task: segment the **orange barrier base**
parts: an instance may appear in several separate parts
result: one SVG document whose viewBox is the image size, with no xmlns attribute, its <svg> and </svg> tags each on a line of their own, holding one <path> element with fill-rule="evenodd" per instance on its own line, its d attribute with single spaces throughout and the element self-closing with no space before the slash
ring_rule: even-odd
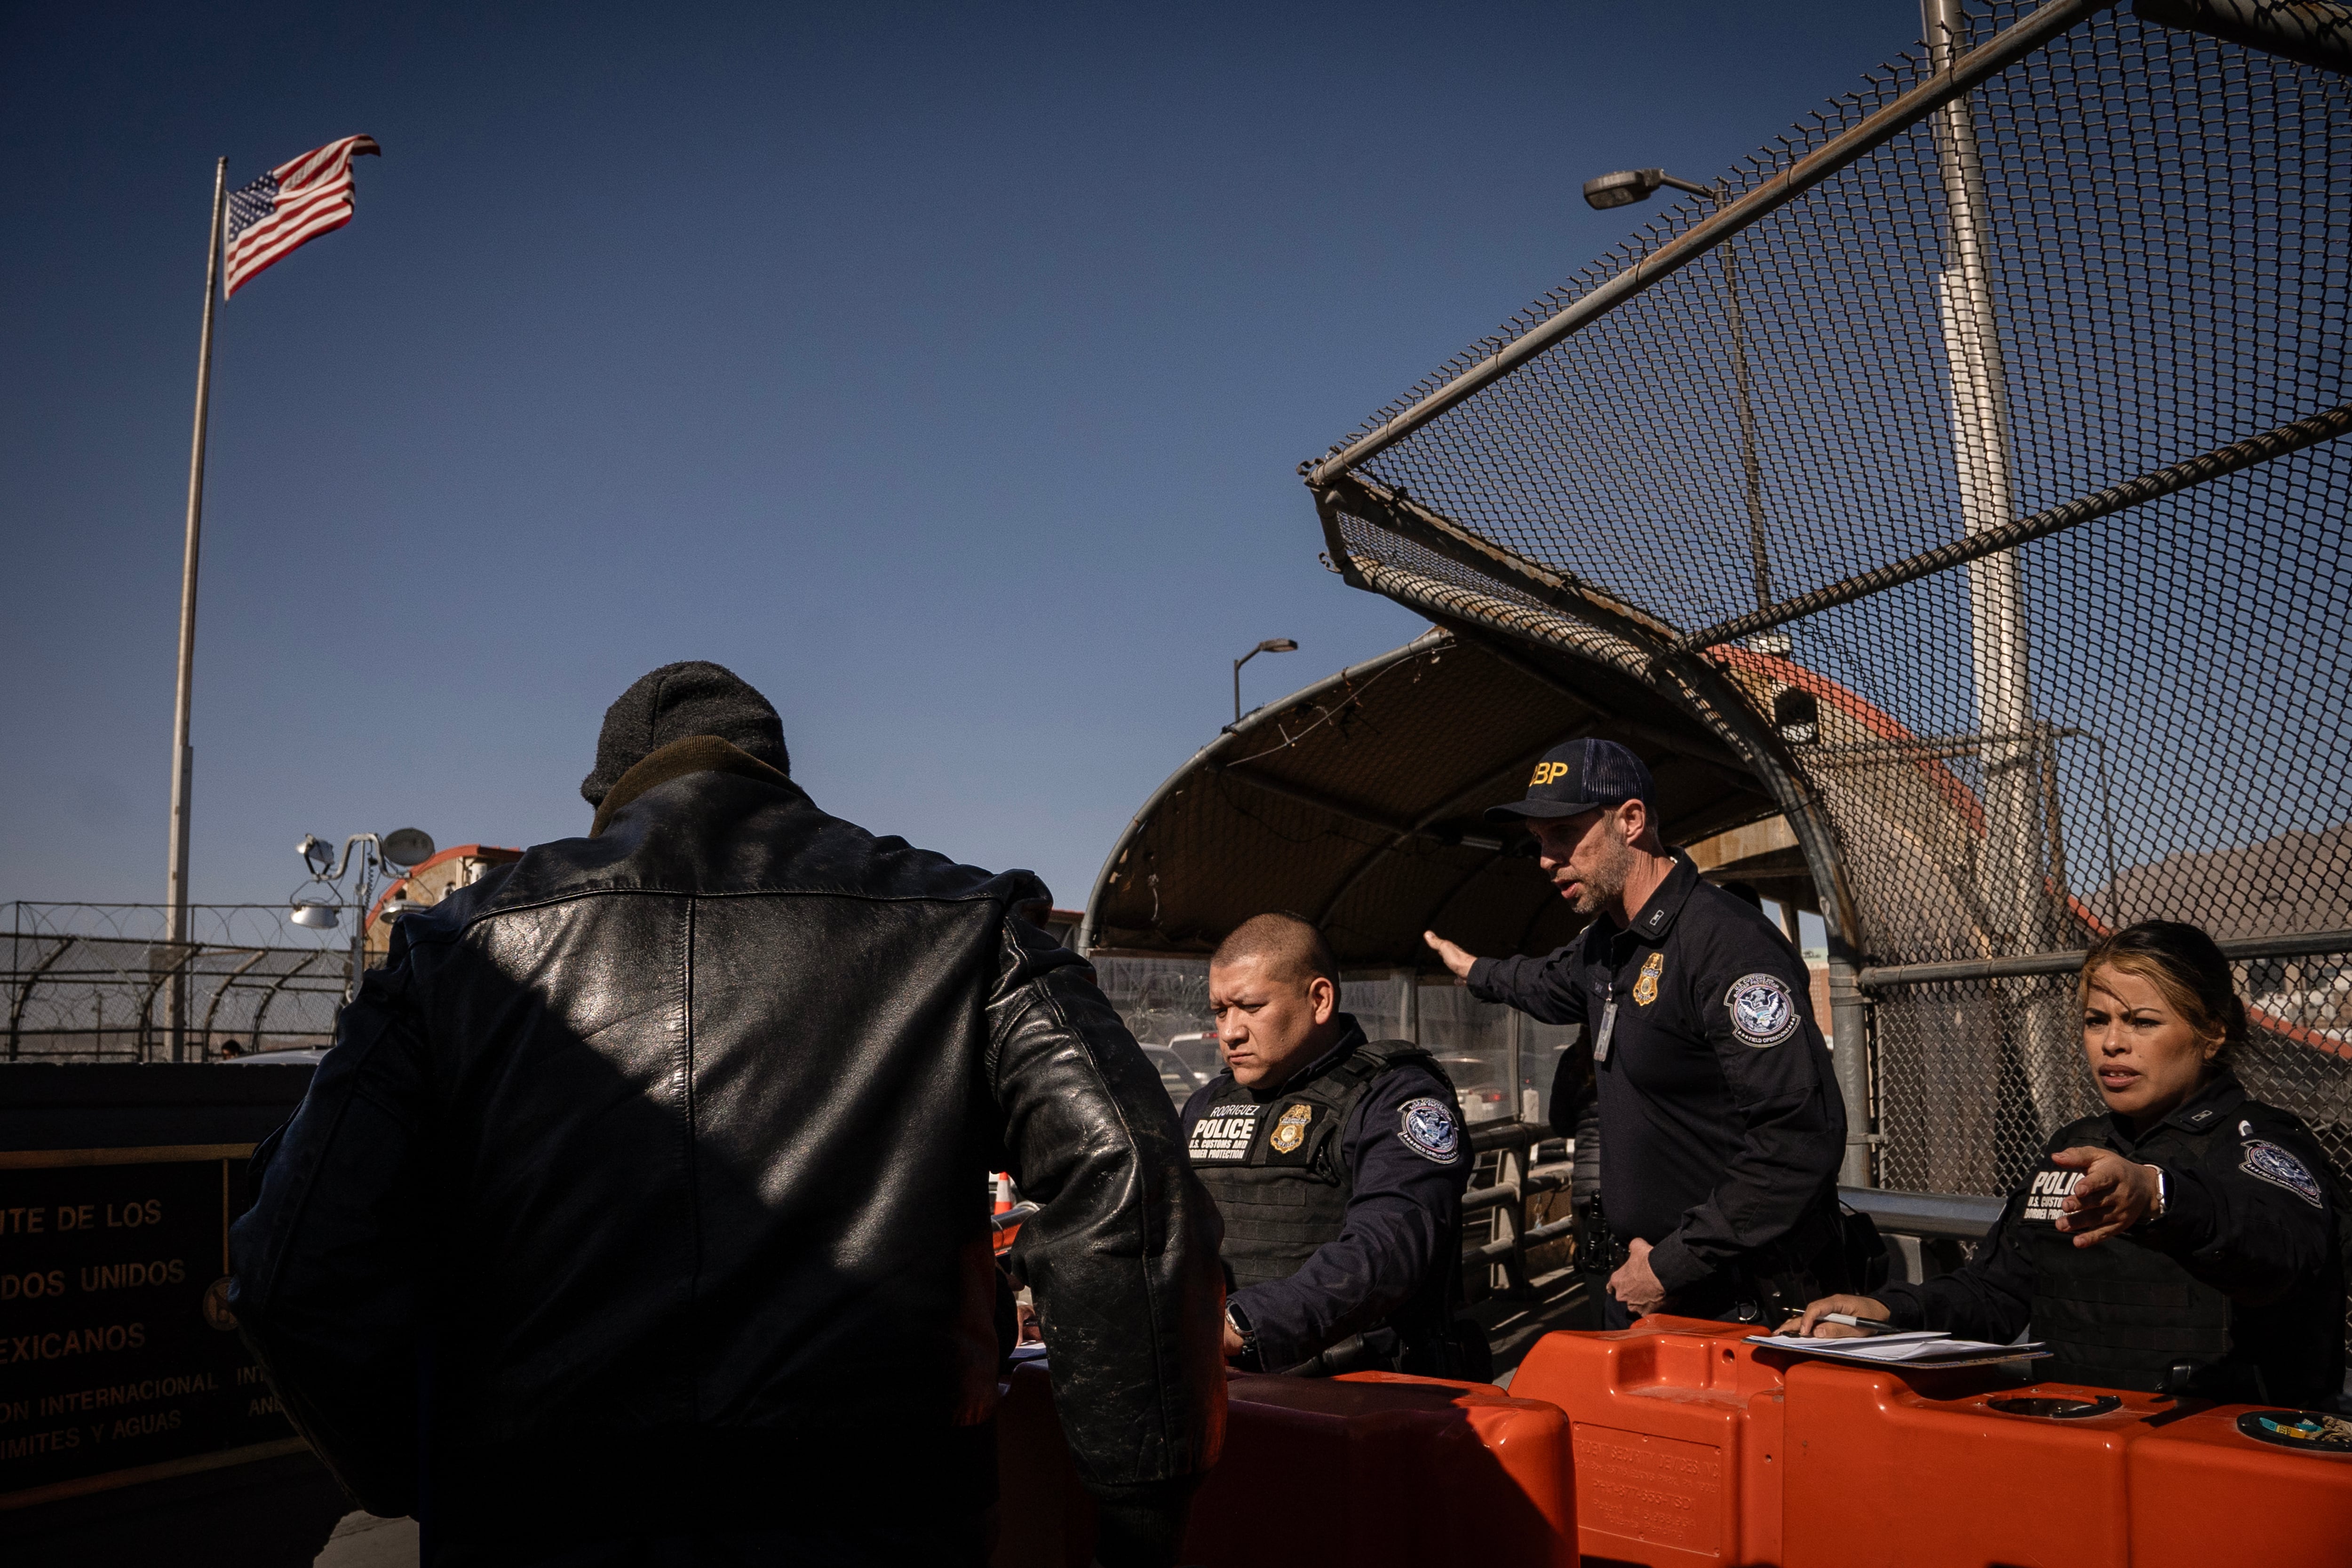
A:
<svg viewBox="0 0 2352 1568">
<path fill-rule="evenodd" d="M 2237 1420 L 2252 1406 L 2222 1406 L 2191 1413 L 2147 1427 L 2128 1450 L 2127 1465 L 2134 1568 L 2212 1568 L 2215 1564 L 2313 1565 L 2352 1563 L 2352 1457 L 2273 1447 L 2239 1432 Z"/>
<path fill-rule="evenodd" d="M 1567 1424 L 1559 1409 L 1479 1385 L 1369 1372 L 1329 1380 L 1233 1374 L 1224 1457 L 1195 1499 L 1181 1560 L 1225 1568 L 1294 1568 L 1336 1561 L 1359 1568 L 1568 1568 L 1576 1563 Z M 1093 1506 L 1076 1480 L 1042 1366 L 1016 1367 L 999 1410 L 1000 1529 L 995 1568 L 1085 1568 L 1093 1546 Z"/>
<path fill-rule="evenodd" d="M 2126 1452 L 2147 1430 L 2145 1421 L 2173 1407 L 2158 1396 L 2051 1384 L 2025 1386 L 1996 1382 L 1989 1368 L 1893 1372 L 1797 1359 L 1786 1375 L 1785 1561 L 1789 1568 L 1984 1568 L 1987 1563 L 2063 1563 L 2068 1568 L 2124 1568 L 2131 1561 Z M 2097 1400 L 2105 1396 L 2120 1401 L 2110 1413 L 2062 1420 L 2002 1412 L 1990 1402 L 2023 1399 Z"/>
<path fill-rule="evenodd" d="M 1781 1553 L 1780 1472 L 1785 1469 L 1781 1374 L 1743 1342 L 1752 1326 L 1653 1315 L 1627 1331 L 1549 1333 L 1530 1351 L 1512 1381 L 1512 1394 L 1558 1405 L 1571 1419 L 1578 1544 L 1586 1560 L 1678 1568 L 1779 1562 Z"/>
</svg>

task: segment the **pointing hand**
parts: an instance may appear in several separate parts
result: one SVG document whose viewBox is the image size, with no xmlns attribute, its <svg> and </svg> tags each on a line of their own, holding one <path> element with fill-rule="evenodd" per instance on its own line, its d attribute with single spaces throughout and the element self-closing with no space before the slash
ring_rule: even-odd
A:
<svg viewBox="0 0 2352 1568">
<path fill-rule="evenodd" d="M 1429 931 L 1423 932 L 1424 942 L 1436 952 L 1446 968 L 1456 976 L 1466 980 L 1476 959 L 1465 950 Z"/>
</svg>

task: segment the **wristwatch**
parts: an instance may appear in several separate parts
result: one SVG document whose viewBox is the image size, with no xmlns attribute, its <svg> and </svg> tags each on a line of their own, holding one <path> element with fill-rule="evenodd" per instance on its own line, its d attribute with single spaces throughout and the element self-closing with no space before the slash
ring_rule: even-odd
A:
<svg viewBox="0 0 2352 1568">
<path fill-rule="evenodd" d="M 2168 1195 L 2167 1176 L 2161 1166 L 2151 1163 L 2143 1166 L 2154 1173 L 2157 1184 L 2157 1195 L 2154 1209 L 2141 1223 L 2147 1224 L 2162 1219 L 2167 1215 Z"/>
<path fill-rule="evenodd" d="M 1225 1321 L 1241 1340 L 1242 1351 L 1235 1362 L 1245 1370 L 1259 1370 L 1259 1349 L 1255 1333 L 1246 1316 L 1237 1304 L 1228 1301 L 1225 1310 Z"/>
</svg>

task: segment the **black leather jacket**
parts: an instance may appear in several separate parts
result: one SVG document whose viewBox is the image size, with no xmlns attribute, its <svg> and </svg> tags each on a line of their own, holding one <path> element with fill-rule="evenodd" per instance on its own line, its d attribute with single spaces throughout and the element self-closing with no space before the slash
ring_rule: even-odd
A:
<svg viewBox="0 0 2352 1568">
<path fill-rule="evenodd" d="M 494 1535 L 515 1514 L 566 1497 L 615 1529 L 614 1510 L 703 1525 L 822 1494 L 848 1472 L 898 1474 L 914 1503 L 990 1486 L 984 1428 L 971 1429 L 971 1264 L 985 1229 L 986 1173 L 1008 1168 L 1044 1212 L 1024 1227 L 1022 1250 L 1049 1344 L 1055 1398 L 1081 1474 L 1104 1502 L 1151 1506 L 1212 1466 L 1223 1427 L 1217 1216 L 1187 1163 L 1165 1089 L 1078 960 L 1020 918 L 1045 891 L 1027 872 L 992 876 L 825 816 L 784 775 L 709 737 L 657 751 L 615 785 L 593 837 L 550 843 L 396 927 L 388 965 L 367 974 L 297 1115 L 256 1157 L 257 1202 L 235 1227 L 233 1310 L 296 1425 L 371 1511 L 441 1519 L 445 1539 Z M 995 1347 L 981 1329 L 981 1387 L 993 1398 Z"/>
</svg>

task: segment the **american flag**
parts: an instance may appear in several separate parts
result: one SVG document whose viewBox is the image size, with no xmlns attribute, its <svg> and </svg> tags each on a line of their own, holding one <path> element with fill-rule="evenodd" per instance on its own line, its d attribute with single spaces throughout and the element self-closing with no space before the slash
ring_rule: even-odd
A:
<svg viewBox="0 0 2352 1568">
<path fill-rule="evenodd" d="M 337 141 L 284 163 L 228 196 L 226 299 L 244 284 L 310 240 L 349 223 L 354 209 L 351 160 L 355 156 L 379 154 L 380 147 L 370 136 L 355 135 Z"/>
</svg>

